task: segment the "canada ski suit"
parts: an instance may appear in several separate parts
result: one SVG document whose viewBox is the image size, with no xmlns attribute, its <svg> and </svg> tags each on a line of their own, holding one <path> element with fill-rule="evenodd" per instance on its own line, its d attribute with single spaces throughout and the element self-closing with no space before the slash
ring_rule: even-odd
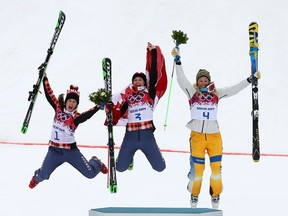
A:
<svg viewBox="0 0 288 216">
<path fill-rule="evenodd" d="M 53 93 L 47 78 L 48 77 L 44 77 L 43 82 L 44 87 L 45 95 L 48 101 L 51 105 L 55 111 L 55 115 L 51 132 L 51 137 L 49 143 L 49 148 L 46 156 L 40 169 L 36 170 L 34 174 L 34 177 L 38 183 L 49 178 L 52 172 L 58 167 L 65 162 L 67 162 L 75 168 L 83 175 L 88 178 L 94 178 L 98 174 L 101 169 L 101 165 L 100 161 L 92 159 L 88 161 L 85 158 L 77 147 L 74 135 L 75 131 L 80 123 L 84 122 L 93 116 L 93 115 L 100 109 L 96 106 L 85 112 L 81 114 L 76 111 L 72 113 L 68 112 L 64 107 L 64 111 L 61 107 L 58 100 Z"/>
<path fill-rule="evenodd" d="M 128 122 L 126 126 L 126 131 L 116 162 L 116 170 L 122 172 L 126 170 L 131 162 L 136 151 L 140 150 L 143 152 L 150 163 L 153 169 L 159 172 L 163 171 L 167 167 L 157 144 L 153 133 L 155 129 L 153 122 L 153 112 L 156 105 L 155 99 L 156 95 L 156 91 L 155 86 L 158 78 L 157 63 L 157 49 L 151 49 L 152 58 L 148 89 L 147 88 L 135 91 L 135 86 L 131 85 L 128 86 L 121 95 L 123 102 L 121 107 L 118 112 L 113 108 L 113 114 L 114 124 L 116 124 L 115 120 L 127 113 L 128 117 Z"/>
<path fill-rule="evenodd" d="M 198 196 L 201 190 L 202 178 L 205 167 L 205 150 L 209 154 L 211 171 L 210 181 L 210 195 L 213 197 L 219 195 L 222 191 L 221 167 L 222 155 L 222 140 L 217 119 L 217 115 L 218 103 L 220 99 L 232 96 L 236 94 L 245 88 L 250 84 L 246 79 L 233 86 L 222 88 L 217 88 L 215 93 L 201 92 L 197 89 L 196 84 L 192 85 L 188 80 L 185 75 L 180 61 L 176 63 L 176 68 L 177 80 L 180 87 L 188 97 L 190 107 L 191 119 L 185 126 L 191 130 L 190 145 L 192 160 L 190 160 L 191 168 L 189 175 L 190 180 L 194 181 L 191 193 L 194 196 Z"/>
</svg>

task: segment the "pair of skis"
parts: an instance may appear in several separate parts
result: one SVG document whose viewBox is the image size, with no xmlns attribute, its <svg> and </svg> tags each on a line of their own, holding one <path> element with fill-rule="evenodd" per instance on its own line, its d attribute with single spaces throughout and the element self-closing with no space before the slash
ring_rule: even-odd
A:
<svg viewBox="0 0 288 216">
<path fill-rule="evenodd" d="M 22 133 L 27 133 L 32 113 L 39 91 L 42 82 L 51 56 L 52 56 L 54 49 L 66 19 L 66 17 L 63 11 L 60 11 L 53 37 L 47 52 L 47 55 L 44 62 L 40 65 L 38 69 L 39 71 L 39 75 L 37 80 L 33 87 L 32 91 L 29 91 L 29 95 L 28 100 L 30 102 L 21 130 Z M 110 193 L 116 193 L 117 191 L 116 170 L 115 165 L 114 146 L 113 133 L 113 128 L 112 105 L 111 100 L 108 104 L 109 111 L 107 115 L 108 129 L 108 150 L 109 176 L 108 187 L 110 187 Z M 104 58 L 102 62 L 103 70 L 103 76 L 104 80 L 105 88 L 111 92 L 112 92 L 111 66 L 111 60 L 108 58 Z"/>
<path fill-rule="evenodd" d="M 51 56 L 52 56 L 55 46 L 58 40 L 60 34 L 65 22 L 66 17 L 64 13 L 60 10 L 59 15 L 53 37 L 49 47 L 47 51 L 47 55 L 44 62 L 38 67 L 39 73 L 38 80 L 37 78 L 36 84 L 33 85 L 33 87 L 32 91 L 29 91 L 29 94 L 28 101 L 30 101 L 30 104 L 23 123 L 22 125 L 21 132 L 25 134 L 27 132 L 32 113 L 37 97 L 43 79 L 45 75 L 46 70 Z"/>
<path fill-rule="evenodd" d="M 113 104 L 111 100 L 107 103 L 108 112 L 107 115 L 107 119 L 108 139 L 108 165 L 109 169 L 107 182 L 107 186 L 110 190 L 111 193 L 116 193 L 117 191 L 117 181 L 116 174 L 115 157 L 114 148 L 113 127 L 113 119 L 112 110 Z M 112 93 L 112 64 L 111 59 L 105 57 L 102 61 L 103 76 L 104 82 L 105 89 Z"/>
<path fill-rule="evenodd" d="M 252 92 L 252 130 L 253 138 L 252 143 L 253 141 L 252 150 L 252 157 L 255 162 L 258 162 L 260 158 L 260 153 L 259 132 L 259 124 L 258 126 L 259 114 L 258 93 L 258 79 L 254 77 L 254 75 L 258 70 L 258 52 L 259 48 L 258 37 L 258 25 L 256 22 L 252 22 L 249 26 L 249 42 L 250 48 L 249 53 L 251 62 Z"/>
</svg>

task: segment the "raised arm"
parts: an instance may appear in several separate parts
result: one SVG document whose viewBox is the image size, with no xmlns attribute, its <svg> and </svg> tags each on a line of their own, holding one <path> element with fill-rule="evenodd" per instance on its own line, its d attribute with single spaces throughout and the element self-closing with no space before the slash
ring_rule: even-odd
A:
<svg viewBox="0 0 288 216">
<path fill-rule="evenodd" d="M 58 105 L 59 105 L 59 101 L 58 100 L 55 96 L 49 82 L 48 78 L 45 76 L 43 80 L 43 84 L 45 95 L 47 100 L 53 108 L 55 111 Z"/>
</svg>

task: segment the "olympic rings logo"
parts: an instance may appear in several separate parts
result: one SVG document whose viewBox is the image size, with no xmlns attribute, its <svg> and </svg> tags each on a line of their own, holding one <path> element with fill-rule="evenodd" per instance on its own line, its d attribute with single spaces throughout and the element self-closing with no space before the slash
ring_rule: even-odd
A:
<svg viewBox="0 0 288 216">
<path fill-rule="evenodd" d="M 142 102 L 145 96 L 145 93 L 144 92 L 140 92 L 136 95 L 132 95 L 134 94 L 128 96 L 128 98 L 127 98 L 129 103 Z"/>
<path fill-rule="evenodd" d="M 56 119 L 62 122 L 63 122 L 67 121 L 70 117 L 71 116 L 62 112 L 57 112 Z"/>
<path fill-rule="evenodd" d="M 199 95 L 198 100 L 202 102 L 212 102 L 214 98 L 214 95 L 212 95 L 207 93 L 203 93 Z"/>
</svg>

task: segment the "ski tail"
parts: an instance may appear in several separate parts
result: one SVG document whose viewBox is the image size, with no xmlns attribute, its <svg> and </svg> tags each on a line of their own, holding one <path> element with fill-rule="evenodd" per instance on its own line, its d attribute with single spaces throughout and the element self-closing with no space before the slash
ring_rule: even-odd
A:
<svg viewBox="0 0 288 216">
<path fill-rule="evenodd" d="M 111 193 L 117 193 L 117 183 L 116 172 L 115 157 L 114 148 L 113 127 L 113 123 L 112 108 L 113 104 L 111 100 L 107 103 L 108 110 L 107 117 L 108 141 L 108 169 L 109 169 L 107 182 L 107 186 L 110 190 Z M 102 61 L 103 76 L 105 88 L 112 94 L 112 64 L 111 59 L 105 57 Z"/>
<path fill-rule="evenodd" d="M 259 48 L 258 37 L 258 25 L 256 22 L 252 22 L 249 26 L 249 43 L 250 49 L 249 53 L 251 62 L 252 86 L 252 131 L 253 135 L 252 140 L 253 143 L 252 148 L 252 157 L 255 162 L 258 162 L 260 159 L 260 151 L 259 132 L 259 127 L 258 123 L 259 119 L 259 114 L 258 93 L 258 82 L 257 78 L 254 77 L 254 75 L 258 70 L 258 52 Z"/>
<path fill-rule="evenodd" d="M 30 103 L 29 107 L 22 125 L 21 132 L 25 134 L 28 130 L 28 128 L 32 114 L 34 107 L 39 91 L 42 82 L 51 56 L 53 54 L 54 48 L 56 44 L 60 34 L 65 22 L 66 17 L 64 13 L 65 12 L 60 11 L 53 37 L 49 47 L 47 51 L 47 55 L 44 62 L 38 67 L 39 73 L 38 78 L 36 82 L 37 83 L 33 85 L 33 87 L 32 91 L 29 91 L 29 95 L 28 100 Z"/>
</svg>

